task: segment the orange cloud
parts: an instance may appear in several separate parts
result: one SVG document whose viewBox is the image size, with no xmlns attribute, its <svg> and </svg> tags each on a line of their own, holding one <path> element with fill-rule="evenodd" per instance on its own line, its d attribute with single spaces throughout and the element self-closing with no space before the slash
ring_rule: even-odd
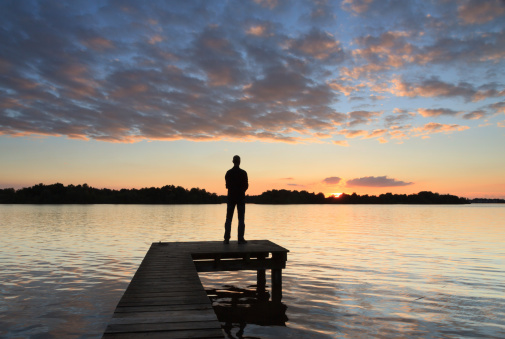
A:
<svg viewBox="0 0 505 339">
<path fill-rule="evenodd" d="M 350 130 L 344 129 L 338 132 L 341 134 L 345 135 L 346 138 L 354 138 L 367 135 L 368 133 L 367 131 L 363 130 Z"/>
<path fill-rule="evenodd" d="M 377 129 L 368 133 L 368 135 L 364 136 L 364 139 L 375 138 L 379 137 L 383 135 L 389 131 L 386 129 Z"/>
<path fill-rule="evenodd" d="M 415 47 L 404 39 L 410 35 L 406 32 L 398 32 L 390 31 L 382 34 L 378 37 L 372 36 L 370 35 L 356 39 L 356 43 L 365 47 L 362 49 L 356 49 L 352 52 L 354 56 L 364 58 L 370 63 L 380 64 L 383 66 L 397 68 L 415 60 Z"/>
<path fill-rule="evenodd" d="M 457 85 L 447 83 L 434 78 L 424 80 L 419 83 L 409 83 L 397 78 L 391 80 L 392 84 L 388 91 L 397 96 L 416 97 L 454 97 L 459 96 L 468 101 L 479 101 L 491 97 L 505 96 L 505 90 L 500 91 L 494 88 L 490 88 L 481 90 L 476 89 L 471 85 L 467 83 L 464 83 Z"/>
<path fill-rule="evenodd" d="M 434 117 L 444 115 L 451 116 L 455 116 L 462 113 L 461 111 L 456 111 L 449 109 L 445 109 L 441 108 L 437 109 L 430 109 L 420 108 L 417 110 L 420 115 L 424 117 Z"/>
<path fill-rule="evenodd" d="M 423 134 L 427 134 L 440 133 L 442 132 L 447 133 L 451 133 L 457 131 L 463 131 L 469 129 L 469 127 L 455 124 L 445 124 L 430 122 L 432 123 L 428 123 L 421 127 L 415 128 L 412 131 L 416 133 Z"/>
<path fill-rule="evenodd" d="M 340 146 L 349 147 L 349 144 L 347 140 L 333 140 L 332 143 Z"/>
<path fill-rule="evenodd" d="M 485 112 L 482 110 L 477 110 L 464 114 L 463 117 L 465 119 L 473 120 L 480 119 L 481 119 L 486 116 L 486 112 Z"/>
<path fill-rule="evenodd" d="M 246 32 L 246 34 L 256 36 L 266 36 L 267 34 L 267 29 L 266 25 L 257 25 L 255 26 L 251 26 Z"/>
<path fill-rule="evenodd" d="M 331 88 L 339 92 L 342 92 L 345 96 L 349 96 L 352 92 L 358 91 L 365 86 L 364 84 L 360 84 L 355 86 L 349 85 L 344 85 L 341 83 L 336 82 L 332 82 L 328 84 Z"/>
</svg>

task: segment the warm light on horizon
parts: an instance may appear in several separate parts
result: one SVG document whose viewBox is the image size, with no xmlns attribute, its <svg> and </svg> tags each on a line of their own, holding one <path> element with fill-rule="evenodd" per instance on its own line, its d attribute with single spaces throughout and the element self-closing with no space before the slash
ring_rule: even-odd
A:
<svg viewBox="0 0 505 339">
<path fill-rule="evenodd" d="M 126 6 L 112 2 L 105 7 L 94 1 L 72 2 L 72 6 L 52 6 L 50 1 L 33 0 L 28 4 L 22 1 L 0 2 L 0 15 L 8 20 L 8 29 L 0 29 L 2 86 L 0 108 L 0 189 L 31 187 L 38 184 L 88 185 L 95 188 L 136 189 L 173 185 L 226 195 L 225 174 L 232 166 L 233 155 L 240 155 L 250 183 L 246 194 L 253 196 L 271 190 L 293 190 L 319 194 L 339 202 L 343 195 L 415 194 L 424 191 L 474 198 L 505 198 L 503 146 L 505 142 L 505 91 L 500 79 L 505 71 L 504 31 L 505 4 L 498 0 L 430 2 L 422 6 L 406 1 L 397 6 L 387 1 L 357 0 L 323 1 L 299 1 L 287 12 L 282 1 L 206 2 L 204 7 L 187 2 L 160 2 L 152 7 L 133 1 Z M 415 22 L 398 18 L 409 18 L 416 11 Z M 51 37 L 41 45 L 39 36 Z M 57 68 L 53 56 L 58 55 Z M 337 189 L 346 193 L 328 192 Z"/>
</svg>

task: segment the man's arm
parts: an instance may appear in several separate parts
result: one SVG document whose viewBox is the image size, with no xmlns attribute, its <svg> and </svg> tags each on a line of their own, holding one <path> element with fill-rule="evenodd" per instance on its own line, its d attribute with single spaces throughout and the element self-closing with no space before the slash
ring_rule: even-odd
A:
<svg viewBox="0 0 505 339">
<path fill-rule="evenodd" d="M 248 180 L 248 176 L 246 171 L 244 171 L 245 176 L 244 177 L 245 179 L 244 192 L 247 191 L 248 187 L 249 187 Z"/>
</svg>

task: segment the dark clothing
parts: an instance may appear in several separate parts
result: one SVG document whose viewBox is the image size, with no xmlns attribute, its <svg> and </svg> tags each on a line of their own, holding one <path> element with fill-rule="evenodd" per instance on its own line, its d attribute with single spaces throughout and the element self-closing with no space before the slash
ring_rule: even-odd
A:
<svg viewBox="0 0 505 339">
<path fill-rule="evenodd" d="M 227 210 L 225 226 L 225 230 L 224 239 L 229 240 L 231 236 L 231 225 L 234 213 L 235 206 L 237 206 L 238 218 L 238 240 L 243 240 L 245 231 L 245 221 L 244 223 L 245 215 L 245 201 L 232 201 L 228 200 L 227 206 Z"/>
<path fill-rule="evenodd" d="M 224 239 L 229 241 L 231 234 L 231 227 L 235 206 L 237 206 L 238 218 L 239 221 L 238 226 L 238 240 L 244 240 L 245 225 L 244 221 L 245 217 L 245 192 L 248 188 L 248 181 L 247 172 L 238 167 L 234 167 L 225 174 L 226 186 L 228 189 L 228 197 Z"/>
<path fill-rule="evenodd" d="M 232 169 L 228 170 L 225 176 L 226 186 L 228 190 L 228 201 L 231 197 L 232 200 L 241 200 L 245 199 L 245 193 L 248 188 L 248 181 L 247 172 L 242 169 L 238 167 L 233 167 Z"/>
</svg>

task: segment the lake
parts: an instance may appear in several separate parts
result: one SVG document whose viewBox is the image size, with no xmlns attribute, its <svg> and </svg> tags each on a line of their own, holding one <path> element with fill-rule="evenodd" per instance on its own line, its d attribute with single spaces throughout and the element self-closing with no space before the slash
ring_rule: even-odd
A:
<svg viewBox="0 0 505 339">
<path fill-rule="evenodd" d="M 286 326 L 263 326 L 248 323 L 244 329 L 244 338 L 394 338 L 415 337 L 438 338 L 505 338 L 505 204 L 435 205 L 247 205 L 246 209 L 246 239 L 268 239 L 290 250 L 286 268 L 283 272 L 283 302 L 286 307 Z M 217 205 L 0 205 L 0 338 L 100 338 L 120 298 L 152 242 L 222 240 L 226 205 Z M 204 286 L 209 289 L 223 289 L 227 286 L 245 288 L 256 283 L 256 271 L 201 273 Z M 233 221 L 232 240 L 236 240 L 237 219 Z"/>
</svg>

